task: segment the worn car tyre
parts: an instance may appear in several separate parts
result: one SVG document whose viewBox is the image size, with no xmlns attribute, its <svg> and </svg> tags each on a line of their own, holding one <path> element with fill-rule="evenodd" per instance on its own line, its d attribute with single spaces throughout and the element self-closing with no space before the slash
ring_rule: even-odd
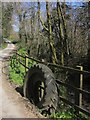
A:
<svg viewBox="0 0 90 120">
<path fill-rule="evenodd" d="M 23 89 L 24 91 L 24 96 L 28 98 L 31 101 L 37 106 L 44 111 L 47 111 L 49 113 L 54 112 L 57 107 L 58 97 L 56 83 L 54 75 L 51 70 L 51 69 L 46 66 L 46 65 L 41 64 L 37 64 L 35 65 L 29 69 L 26 75 Z"/>
</svg>

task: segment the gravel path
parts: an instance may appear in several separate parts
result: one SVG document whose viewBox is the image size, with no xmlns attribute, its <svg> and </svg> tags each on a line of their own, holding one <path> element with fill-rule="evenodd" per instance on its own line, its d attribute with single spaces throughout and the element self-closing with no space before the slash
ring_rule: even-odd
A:
<svg viewBox="0 0 90 120">
<path fill-rule="evenodd" d="M 3 50 L 0 50 L 0 119 L 3 118 L 37 118 L 37 117 L 32 110 L 28 109 L 27 109 L 26 105 L 23 100 L 23 99 L 20 95 L 20 94 L 16 92 L 10 84 L 7 79 L 7 76 L 3 73 L 2 72 L 3 65 L 4 63 L 4 59 L 6 59 L 9 55 L 10 57 L 10 55 L 15 48 L 16 47 L 12 44 L 8 44 L 7 48 Z M 5 73 L 5 70 L 4 71 Z"/>
</svg>

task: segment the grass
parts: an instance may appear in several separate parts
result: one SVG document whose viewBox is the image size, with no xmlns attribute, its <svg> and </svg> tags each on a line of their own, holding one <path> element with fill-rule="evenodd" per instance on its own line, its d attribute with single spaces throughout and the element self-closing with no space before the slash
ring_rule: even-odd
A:
<svg viewBox="0 0 90 120">
<path fill-rule="evenodd" d="M 9 72 L 10 70 L 10 80 L 14 83 L 21 86 L 23 85 L 24 78 L 25 74 L 25 68 L 23 66 L 16 64 L 18 65 L 10 66 Z"/>
<path fill-rule="evenodd" d="M 51 118 L 55 118 L 66 119 L 73 119 L 74 118 L 74 114 L 73 114 L 70 112 L 63 112 L 65 111 L 62 112 L 52 113 Z"/>
<path fill-rule="evenodd" d="M 77 116 L 75 113 L 74 107 L 73 109 L 72 107 L 70 108 L 66 111 L 65 110 L 63 111 L 58 112 L 54 113 L 53 112 L 50 116 L 50 118 L 52 118 L 56 119 L 54 118 L 59 119 L 63 119 L 67 120 L 68 119 L 73 120 L 77 119 L 75 120 L 90 120 L 90 117 L 86 115 L 85 114 L 80 112 Z"/>
<path fill-rule="evenodd" d="M 11 59 L 9 63 L 10 68 L 9 66 L 10 78 L 11 82 L 12 82 L 18 85 L 22 86 L 23 84 L 24 79 L 25 75 L 25 68 L 23 66 L 16 62 L 15 54 Z M 26 49 L 21 49 L 20 48 L 19 53 L 23 55 L 26 53 L 25 50 Z"/>
<path fill-rule="evenodd" d="M 23 67 L 20 63 L 16 62 L 15 55 L 11 58 L 11 59 L 9 63 L 9 68 L 10 78 L 11 82 L 12 82 L 18 85 L 22 86 L 23 84 L 23 83 L 25 76 L 26 72 L 25 74 L 25 67 Z M 18 53 L 24 56 L 26 55 L 26 51 L 25 48 L 20 48 L 22 49 L 19 49 Z M 31 60 L 27 60 L 28 62 L 28 66 L 30 67 L 35 64 L 37 63 Z M 25 63 L 25 59 L 22 58 L 22 61 L 24 65 Z"/>
<path fill-rule="evenodd" d="M 1 46 L 2 49 L 5 49 L 7 47 L 7 43 L 5 43 L 3 42 Z"/>
</svg>

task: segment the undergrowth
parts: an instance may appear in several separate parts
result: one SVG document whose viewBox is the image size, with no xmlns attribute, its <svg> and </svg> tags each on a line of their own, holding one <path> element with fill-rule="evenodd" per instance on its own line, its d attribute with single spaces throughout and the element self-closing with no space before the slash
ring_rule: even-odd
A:
<svg viewBox="0 0 90 120">
<path fill-rule="evenodd" d="M 25 74 L 25 70 L 24 67 L 18 64 L 14 64 L 14 66 L 10 66 L 9 70 L 10 72 L 10 80 L 14 83 L 19 85 L 23 85 L 24 78 Z"/>
<path fill-rule="evenodd" d="M 20 63 L 16 61 L 16 57 L 14 54 L 9 63 L 9 70 L 10 76 L 9 74 L 10 78 L 11 82 L 12 82 L 18 85 L 22 86 L 23 84 L 23 82 L 25 78 L 26 73 L 25 72 L 25 67 L 23 67 Z M 27 55 L 26 54 L 26 52 L 25 48 L 20 48 L 22 49 L 19 49 L 18 53 L 22 55 L 23 56 Z M 36 63 L 31 60 L 28 60 L 28 66 L 29 68 L 33 65 Z M 25 63 L 25 59 L 22 58 L 22 61 L 24 65 Z"/>
<path fill-rule="evenodd" d="M 70 108 L 67 110 L 60 111 L 60 109 L 58 112 L 54 113 L 53 112 L 50 116 L 50 118 L 52 118 L 56 119 L 54 118 L 58 119 L 63 120 L 61 119 L 68 120 L 66 119 L 75 120 L 90 120 L 90 117 L 86 115 L 85 114 L 80 112 L 79 114 L 76 114 L 75 109 L 71 107 L 72 108 Z"/>
<path fill-rule="evenodd" d="M 5 49 L 7 47 L 7 43 L 5 43 L 3 42 L 1 46 L 2 49 Z"/>
</svg>

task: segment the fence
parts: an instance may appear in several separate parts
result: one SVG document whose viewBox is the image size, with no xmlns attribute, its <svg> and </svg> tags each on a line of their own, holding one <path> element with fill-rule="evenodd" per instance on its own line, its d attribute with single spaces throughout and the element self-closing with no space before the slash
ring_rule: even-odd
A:
<svg viewBox="0 0 90 120">
<path fill-rule="evenodd" d="M 26 55 L 26 56 L 21 55 L 17 53 L 16 52 L 15 60 L 16 58 L 16 62 L 17 60 L 21 65 L 25 67 L 25 74 L 26 72 L 29 68 L 28 63 L 30 59 L 31 61 L 31 65 L 33 60 L 34 61 L 37 63 L 41 63 L 46 65 L 50 67 L 58 68 L 59 69 L 63 69 L 65 71 L 74 72 L 76 75 L 76 73 L 80 75 L 80 82 L 76 82 L 75 84 L 76 84 L 75 86 L 59 80 L 56 80 L 57 84 L 58 84 L 71 89 L 75 91 L 75 103 L 70 102 L 70 101 L 63 97 L 59 95 L 60 99 L 67 104 L 73 107 L 73 109 L 74 107 L 77 113 L 81 112 L 89 116 L 90 116 L 90 111 L 87 110 L 82 107 L 82 101 L 81 103 L 82 99 L 82 95 L 86 95 L 86 93 L 89 97 L 90 96 L 90 92 L 83 89 L 82 90 L 83 86 L 83 75 L 86 75 L 90 77 L 90 72 L 88 71 L 84 71 L 82 66 L 77 66 L 81 68 L 79 69 L 81 70 L 70 67 L 68 67 L 61 65 L 60 65 L 49 63 L 43 62 L 34 58 L 30 57 Z"/>
</svg>

